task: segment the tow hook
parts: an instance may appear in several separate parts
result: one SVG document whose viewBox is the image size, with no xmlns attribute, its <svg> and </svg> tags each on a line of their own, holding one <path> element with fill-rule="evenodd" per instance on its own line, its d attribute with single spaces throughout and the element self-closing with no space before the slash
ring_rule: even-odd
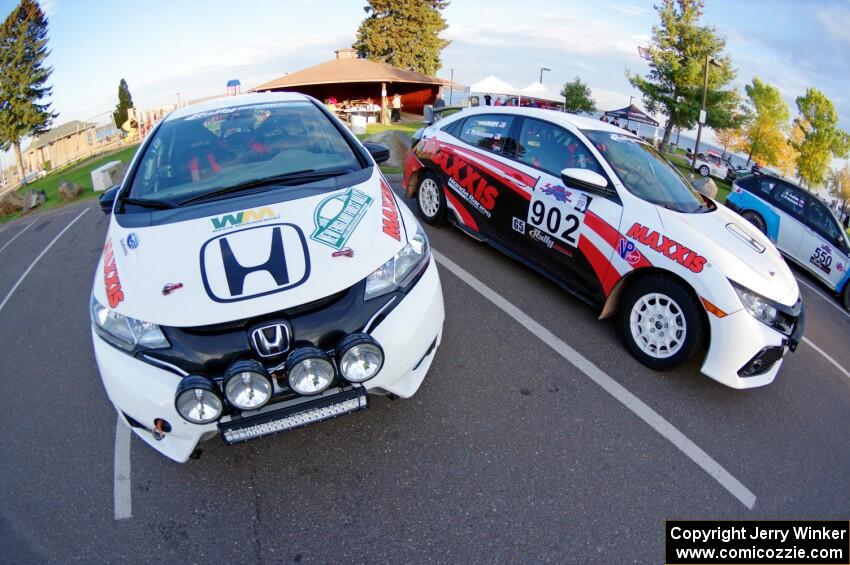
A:
<svg viewBox="0 0 850 565">
<path fill-rule="evenodd" d="M 158 442 L 165 438 L 166 434 L 170 432 L 172 428 L 170 424 L 165 420 L 160 418 L 154 419 L 154 428 L 151 432 L 154 437 Z"/>
</svg>

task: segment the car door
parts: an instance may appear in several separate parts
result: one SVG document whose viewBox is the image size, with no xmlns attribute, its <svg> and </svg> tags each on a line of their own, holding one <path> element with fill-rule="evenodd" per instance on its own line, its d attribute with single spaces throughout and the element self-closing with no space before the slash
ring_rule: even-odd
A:
<svg viewBox="0 0 850 565">
<path fill-rule="evenodd" d="M 772 201 L 779 217 L 779 223 L 777 237 L 777 245 L 782 252 L 801 263 L 805 263 L 809 259 L 803 257 L 800 247 L 805 230 L 804 223 L 806 219 L 806 209 L 808 205 L 808 197 L 799 189 L 785 183 L 779 183 L 772 196 Z"/>
<path fill-rule="evenodd" d="M 505 234 L 513 247 L 519 249 L 534 263 L 593 299 L 600 300 L 605 296 L 600 269 L 604 270 L 609 263 L 616 244 L 605 243 L 619 227 L 623 209 L 618 200 L 580 188 L 573 183 L 565 184 L 561 178 L 561 170 L 568 168 L 587 169 L 605 175 L 604 171 L 590 150 L 578 135 L 559 125 L 541 119 L 523 118 L 516 126 L 511 135 L 512 146 L 508 155 L 525 176 L 536 179 L 529 187 L 529 197 L 522 207 L 517 208 L 511 220 L 509 232 Z"/>
<path fill-rule="evenodd" d="M 848 250 L 846 240 L 838 223 L 825 205 L 813 199 L 808 205 L 807 220 L 800 244 L 800 257 L 805 260 L 806 267 L 831 288 L 836 289 L 839 283 L 843 279 L 848 268 Z"/>
</svg>

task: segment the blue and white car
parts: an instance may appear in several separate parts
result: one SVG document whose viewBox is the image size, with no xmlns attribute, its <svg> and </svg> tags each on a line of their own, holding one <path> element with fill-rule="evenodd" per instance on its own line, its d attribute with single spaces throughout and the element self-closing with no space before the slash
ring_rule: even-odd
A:
<svg viewBox="0 0 850 565">
<path fill-rule="evenodd" d="M 831 211 L 820 200 L 803 189 L 786 181 L 771 175 L 757 175 L 736 180 L 726 203 L 728 207 L 742 215 L 770 238 L 783 255 L 807 270 L 833 290 L 845 308 L 850 309 L 850 241 L 844 229 Z"/>
</svg>

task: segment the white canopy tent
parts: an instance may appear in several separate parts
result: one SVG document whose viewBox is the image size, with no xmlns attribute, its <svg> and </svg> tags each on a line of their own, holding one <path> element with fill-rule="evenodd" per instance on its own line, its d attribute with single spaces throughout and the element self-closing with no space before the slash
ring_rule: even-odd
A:
<svg viewBox="0 0 850 565">
<path fill-rule="evenodd" d="M 564 98 L 559 93 L 552 90 L 545 85 L 539 82 L 533 82 L 521 90 L 520 93 L 524 98 L 536 99 L 559 103 L 564 103 Z"/>
<path fill-rule="evenodd" d="M 515 96 L 520 94 L 520 90 L 506 82 L 494 76 L 490 76 L 469 86 L 470 94 L 488 94 L 494 96 Z"/>
</svg>

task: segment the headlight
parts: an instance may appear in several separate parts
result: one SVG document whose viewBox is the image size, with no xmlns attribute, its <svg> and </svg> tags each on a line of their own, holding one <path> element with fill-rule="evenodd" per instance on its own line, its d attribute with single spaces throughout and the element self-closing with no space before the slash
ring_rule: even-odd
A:
<svg viewBox="0 0 850 565">
<path fill-rule="evenodd" d="M 175 407 L 180 416 L 191 423 L 198 424 L 207 424 L 216 420 L 221 416 L 223 405 L 217 389 L 210 380 L 201 376 L 191 375 L 184 378 L 178 385 L 175 400 Z"/>
<path fill-rule="evenodd" d="M 779 316 L 779 311 L 770 300 L 754 292 L 734 283 L 731 283 L 746 310 L 757 319 L 768 326 L 773 326 L 777 323 Z"/>
<path fill-rule="evenodd" d="M 224 388 L 226 397 L 231 404 L 241 410 L 253 410 L 258 409 L 265 405 L 271 397 L 273 390 L 273 386 L 264 367 L 256 361 L 250 360 L 246 361 L 238 361 L 229 367 L 224 376 Z"/>
<path fill-rule="evenodd" d="M 308 346 L 295 349 L 288 357 L 286 363 L 289 385 L 296 393 L 303 395 L 314 395 L 322 392 L 329 387 L 335 376 L 334 366 L 327 354 L 319 348 Z"/>
<path fill-rule="evenodd" d="M 384 360 L 383 352 L 379 344 L 370 336 L 366 334 L 353 334 L 342 340 L 336 348 L 336 357 L 341 375 L 350 382 L 357 383 L 362 383 L 374 377 L 381 370 Z"/>
<path fill-rule="evenodd" d="M 149 322 L 140 321 L 120 314 L 102 305 L 92 295 L 90 307 L 90 311 L 92 322 L 97 333 L 107 341 L 126 351 L 131 352 L 137 349 L 155 349 L 171 347 L 169 343 L 158 326 Z"/>
<path fill-rule="evenodd" d="M 427 238 L 421 226 L 417 226 L 416 233 L 402 250 L 367 277 L 364 300 L 368 300 L 406 286 L 426 267 L 430 258 L 430 251 Z"/>
</svg>

